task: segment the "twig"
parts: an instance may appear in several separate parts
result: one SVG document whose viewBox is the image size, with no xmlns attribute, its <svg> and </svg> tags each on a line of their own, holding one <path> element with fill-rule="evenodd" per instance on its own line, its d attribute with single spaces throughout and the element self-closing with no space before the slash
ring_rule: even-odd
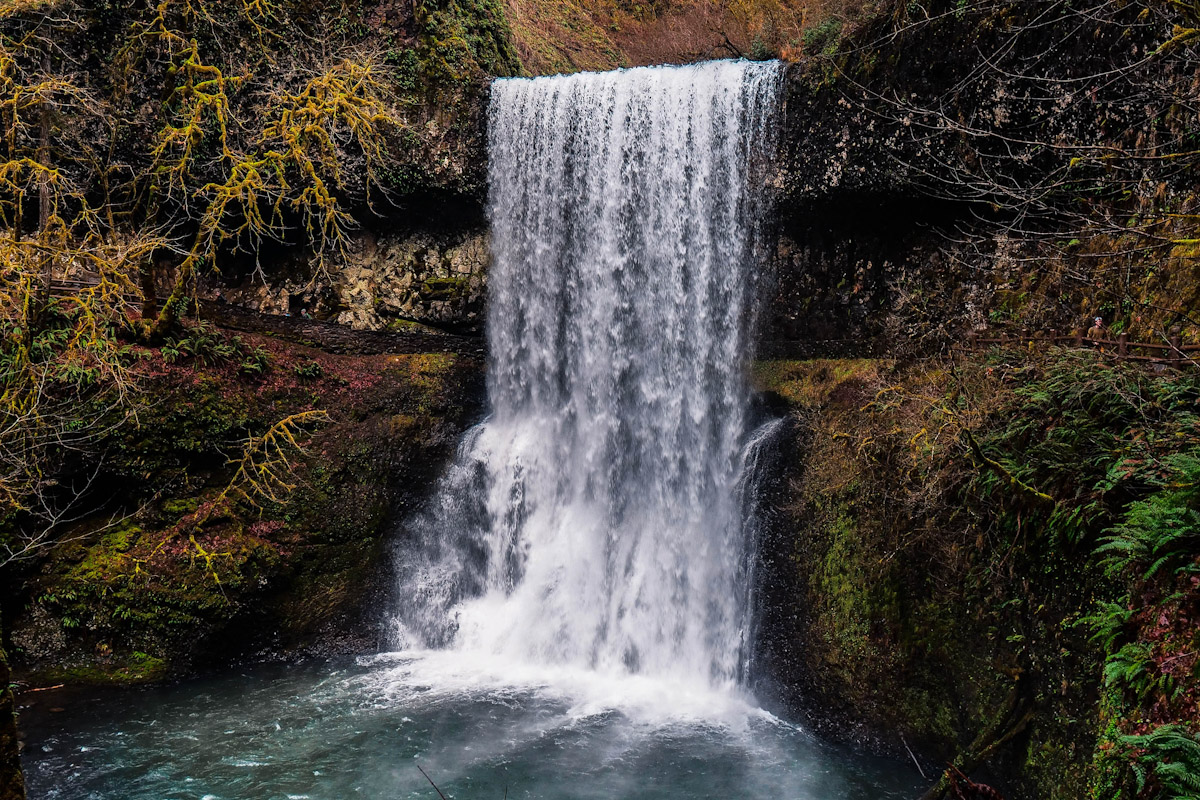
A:
<svg viewBox="0 0 1200 800">
<path fill-rule="evenodd" d="M 437 786 L 423 769 L 418 765 L 416 765 L 418 769 L 436 791 L 441 800 L 448 800 L 448 799 Z"/>
<path fill-rule="evenodd" d="M 919 773 L 924 780 L 928 780 L 928 776 L 924 772 L 919 762 L 912 751 L 907 744 L 907 743 L 902 733 L 900 738 L 907 752 L 917 768 Z"/>
<path fill-rule="evenodd" d="M 28 694 L 47 691 L 64 688 L 66 684 L 58 684 L 58 685 L 43 687 L 28 689 L 22 691 L 21 694 Z"/>
</svg>

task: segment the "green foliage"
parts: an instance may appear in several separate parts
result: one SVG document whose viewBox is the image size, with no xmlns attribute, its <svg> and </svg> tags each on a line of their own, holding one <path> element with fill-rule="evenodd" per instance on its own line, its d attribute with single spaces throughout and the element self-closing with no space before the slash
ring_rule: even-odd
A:
<svg viewBox="0 0 1200 800">
<path fill-rule="evenodd" d="M 201 322 L 182 329 L 179 333 L 166 339 L 161 347 L 162 356 L 169 364 L 184 359 L 191 359 L 205 365 L 210 365 L 232 360 L 241 354 L 240 341 L 229 339 L 209 323 Z"/>
<path fill-rule="evenodd" d="M 1159 671 L 1153 659 L 1152 647 L 1149 643 L 1138 641 L 1127 644 L 1107 658 L 1104 668 L 1104 679 L 1106 684 L 1130 693 L 1136 701 L 1141 702 L 1154 695 L 1158 695 L 1173 698 L 1180 690 L 1171 676 Z"/>
<path fill-rule="evenodd" d="M 238 368 L 239 372 L 245 375 L 262 375 L 269 366 L 270 358 L 269 354 L 263 347 L 257 347 L 247 353 Z"/>
<path fill-rule="evenodd" d="M 756 35 L 747 54 L 747 58 L 751 60 L 762 61 L 769 60 L 778 56 L 772 51 L 770 47 L 761 35 Z"/>
<path fill-rule="evenodd" d="M 182 327 L 176 334 L 167 337 L 159 348 L 164 361 L 170 364 L 186 361 L 192 361 L 200 365 L 211 366 L 234 362 L 238 373 L 247 376 L 262 376 L 270 366 L 270 353 L 260 345 L 251 349 L 240 336 L 229 336 L 207 322 L 200 322 Z"/>
<path fill-rule="evenodd" d="M 1197 800 L 1200 796 L 1200 743 L 1192 732 L 1182 725 L 1171 724 L 1160 726 L 1147 734 L 1122 736 L 1118 741 L 1119 748 L 1129 760 L 1135 783 L 1137 796 L 1146 800 Z"/>
<path fill-rule="evenodd" d="M 1101 645 L 1106 653 L 1113 652 L 1118 641 L 1124 636 L 1133 612 L 1125 604 L 1121 603 L 1102 601 L 1100 605 L 1101 609 L 1097 614 L 1083 617 L 1077 624 L 1091 629 L 1092 633 L 1091 640 Z"/>
<path fill-rule="evenodd" d="M 131 481 L 130 489 L 135 493 L 185 481 L 189 473 L 197 470 L 218 468 L 227 459 L 221 448 L 245 437 L 254 425 L 254 405 L 240 393 L 226 390 L 225 384 L 211 376 L 203 376 L 193 381 L 152 385 L 152 394 L 142 395 L 136 409 L 138 425 L 120 428 L 108 446 L 106 468 L 117 478 Z"/>
<path fill-rule="evenodd" d="M 1195 374 L 1155 376 L 1137 367 L 1107 363 L 1086 352 L 1062 351 L 1043 364 L 1013 363 L 1013 353 L 994 351 L 990 363 L 1007 374 L 1015 401 L 1002 410 L 1000 424 L 980 437 L 983 448 L 1001 461 L 1017 479 L 1060 500 L 1042 519 L 1047 533 L 1056 540 L 1068 544 L 1091 540 L 1116 523 L 1127 501 L 1152 494 L 1162 483 L 1165 463 L 1177 453 L 1200 445 L 1200 429 L 1196 424 L 1200 398 L 1200 380 Z M 998 496 L 1008 493 L 1005 484 L 994 475 L 984 473 L 976 480 L 983 493 Z M 1031 509 L 1014 508 L 1014 512 L 1038 513 Z"/>
<path fill-rule="evenodd" d="M 831 17 L 804 31 L 802 38 L 803 49 L 808 53 L 829 55 L 836 52 L 842 29 L 842 24 L 840 20 Z"/>
<path fill-rule="evenodd" d="M 1132 503 L 1120 524 L 1111 528 L 1097 552 L 1104 554 L 1106 567 L 1112 576 L 1142 570 L 1141 579 L 1148 580 L 1165 567 L 1171 566 L 1175 572 L 1200 572 L 1195 556 L 1200 555 L 1200 451 L 1172 455 L 1166 460 L 1170 470 L 1169 477 L 1156 479 L 1161 490 L 1146 500 Z"/>
<path fill-rule="evenodd" d="M 297 376 L 303 379 L 316 379 L 322 377 L 324 373 L 322 366 L 316 360 L 310 360 L 300 364 L 298 364 L 294 367 L 294 371 Z"/>
<path fill-rule="evenodd" d="M 316 270 L 326 268 L 320 255 L 338 250 L 363 213 L 396 187 L 390 177 L 403 176 L 403 190 L 478 180 L 455 169 L 454 157 L 477 140 L 454 129 L 476 124 L 455 105 L 475 98 L 488 74 L 515 74 L 519 69 L 500 0 L 430 0 L 408 4 L 353 3 L 339 8 L 295 0 L 160 0 L 149 3 L 104 3 L 102 12 L 76 0 L 0 5 L 0 116 L 9 121 L 0 137 L 7 155 L 0 159 L 0 224 L 38 234 L 0 238 L 0 261 L 14 266 L 18 282 L 36 290 L 43 277 L 81 269 L 114 284 L 103 291 L 106 315 L 155 343 L 171 333 L 192 295 L 196 276 L 236 250 L 256 251 L 264 239 L 302 245 L 317 253 Z M 172 289 L 154 320 L 127 315 L 129 299 L 167 277 L 174 270 Z M 172 343 L 170 358 L 188 357 Z"/>
<path fill-rule="evenodd" d="M 1135 384 L 1118 381 L 1111 385 L 1110 397 L 1095 400 L 1092 407 L 1118 424 L 1125 438 L 1105 445 L 1116 448 L 1096 466 L 1105 468 L 1094 486 L 1097 496 L 1111 495 L 1113 500 L 1102 504 L 1115 519 L 1095 549 L 1107 576 L 1125 590 L 1117 602 L 1101 602 L 1099 612 L 1082 620 L 1108 654 L 1104 666 L 1106 732 L 1097 753 L 1100 798 L 1196 798 L 1200 747 L 1184 728 L 1169 721 L 1188 714 L 1195 681 L 1176 669 L 1192 654 L 1186 627 L 1186 597 L 1175 590 L 1180 579 L 1198 571 L 1196 562 L 1200 549 L 1200 449 L 1196 444 L 1196 380 L 1191 375 L 1151 379 L 1140 377 Z M 1147 718 L 1163 724 L 1149 734 L 1131 733 Z M 1116 507 L 1116 499 L 1130 500 Z"/>
<path fill-rule="evenodd" d="M 941 743 L 946 760 L 965 747 L 987 747 L 986 733 L 1023 724 L 1025 702 L 1037 702 L 1035 715 L 1016 748 L 1024 779 L 1012 796 L 1079 798 L 1088 778 L 1080 760 L 1094 742 L 1094 710 L 1083 687 L 1097 682 L 1102 655 L 1070 621 L 1089 611 L 1098 591 L 1096 570 L 1087 570 L 1087 554 L 1058 547 L 1046 532 L 1047 506 L 1002 483 L 976 461 L 961 433 L 971 431 L 993 459 L 1019 470 L 1028 441 L 1009 430 L 1027 400 L 1014 392 L 1065 367 L 1050 359 L 1014 376 L 974 364 L 952 366 L 940 361 L 898 366 L 885 361 L 766 363 L 755 365 L 756 383 L 791 404 L 800 418 L 797 451 L 806 454 L 782 505 L 795 525 L 793 562 L 805 587 L 801 628 L 807 665 L 840 706 L 859 709 L 914 738 Z"/>
</svg>

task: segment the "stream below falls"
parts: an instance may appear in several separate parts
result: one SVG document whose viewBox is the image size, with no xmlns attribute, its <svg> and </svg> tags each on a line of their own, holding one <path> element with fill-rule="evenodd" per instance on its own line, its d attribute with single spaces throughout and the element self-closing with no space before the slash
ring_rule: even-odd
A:
<svg viewBox="0 0 1200 800">
<path fill-rule="evenodd" d="M 446 651 L 384 655 L 349 661 L 259 666 L 163 687 L 40 697 L 22 718 L 28 739 L 24 757 L 31 800 L 363 800 L 438 799 L 418 766 L 453 800 L 586 799 L 886 800 L 915 798 L 925 786 L 910 765 L 846 752 L 760 710 L 749 700 L 724 693 L 690 693 L 656 681 L 561 670 L 533 670 L 497 664 L 482 669 Z"/>
</svg>

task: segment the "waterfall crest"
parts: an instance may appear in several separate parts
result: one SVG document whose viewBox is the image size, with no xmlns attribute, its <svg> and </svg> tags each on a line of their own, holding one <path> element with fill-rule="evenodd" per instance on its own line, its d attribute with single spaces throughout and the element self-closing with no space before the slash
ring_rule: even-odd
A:
<svg viewBox="0 0 1200 800">
<path fill-rule="evenodd" d="M 749 357 L 764 193 L 762 168 L 771 156 L 780 73 L 775 63 L 713 62 L 700 65 L 493 82 L 489 114 L 489 203 L 494 257 L 489 279 L 489 419 L 467 435 L 430 511 L 411 523 L 409 542 L 401 555 L 396 647 L 447 647 L 524 661 L 648 675 L 722 686 L 736 684 L 744 672 L 750 617 L 747 472 L 760 436 L 750 429 L 745 368 Z"/>
</svg>

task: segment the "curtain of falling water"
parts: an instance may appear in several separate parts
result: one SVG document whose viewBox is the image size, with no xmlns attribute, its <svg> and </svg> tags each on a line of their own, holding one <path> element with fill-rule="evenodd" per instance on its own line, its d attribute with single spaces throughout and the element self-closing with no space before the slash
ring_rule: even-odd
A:
<svg viewBox="0 0 1200 800">
<path fill-rule="evenodd" d="M 700 65 L 494 82 L 489 113 L 490 214 L 493 250 L 488 313 L 490 418 L 466 437 L 429 513 L 412 522 L 409 543 L 401 553 L 396 646 L 457 647 L 466 656 L 629 672 L 721 686 L 741 679 L 750 620 L 745 472 L 754 453 L 744 369 L 748 360 L 765 191 L 763 168 L 771 156 L 780 74 L 776 63 L 714 62 Z"/>
</svg>

